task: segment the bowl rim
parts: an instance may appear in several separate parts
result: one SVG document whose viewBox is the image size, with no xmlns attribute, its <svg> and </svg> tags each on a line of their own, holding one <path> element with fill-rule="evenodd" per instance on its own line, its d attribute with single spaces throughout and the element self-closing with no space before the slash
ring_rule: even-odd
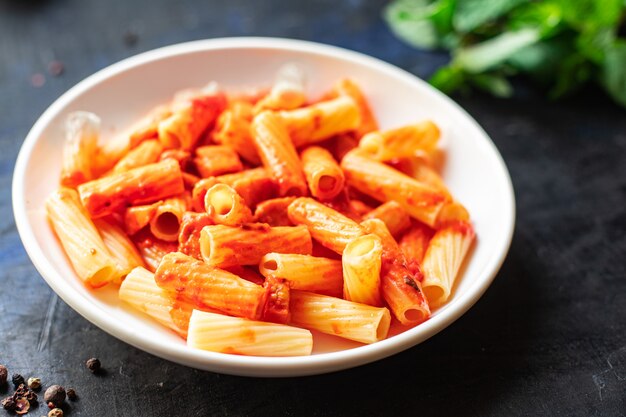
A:
<svg viewBox="0 0 626 417">
<path fill-rule="evenodd" d="M 502 157 L 491 139 L 478 123 L 458 104 L 414 75 L 379 59 L 357 52 L 334 46 L 307 41 L 279 38 L 249 37 L 236 37 L 199 40 L 162 47 L 132 56 L 102 69 L 73 86 L 50 105 L 33 125 L 22 145 L 14 167 L 12 190 L 13 210 L 18 232 L 29 257 L 38 271 L 55 293 L 84 318 L 111 335 L 135 347 L 165 359 L 196 368 L 235 375 L 258 376 L 300 376 L 324 373 L 349 368 L 378 360 L 412 347 L 433 336 L 454 322 L 475 304 L 491 284 L 508 253 L 515 225 L 515 198 L 511 178 Z M 470 124 L 482 135 L 496 158 L 500 171 L 499 179 L 507 192 L 501 200 L 506 204 L 501 208 L 506 218 L 506 228 L 500 232 L 496 243 L 498 253 L 489 260 L 466 291 L 452 303 L 446 305 L 438 314 L 416 327 L 379 342 L 341 351 L 296 357 L 261 357 L 233 355 L 192 349 L 183 344 L 175 345 L 135 333 L 116 318 L 109 316 L 101 306 L 95 305 L 69 285 L 49 261 L 45 252 L 38 244 L 26 212 L 25 174 L 31 155 L 43 132 L 53 118 L 68 104 L 85 91 L 105 80 L 135 67 L 175 56 L 223 49 L 267 49 L 302 52 L 349 61 L 375 70 L 405 83 L 428 89 L 438 100 L 442 100 L 462 113 Z"/>
</svg>

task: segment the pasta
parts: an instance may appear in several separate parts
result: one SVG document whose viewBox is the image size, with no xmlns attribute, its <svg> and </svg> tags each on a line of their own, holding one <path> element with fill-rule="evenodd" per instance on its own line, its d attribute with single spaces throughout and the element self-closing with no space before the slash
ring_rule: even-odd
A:
<svg viewBox="0 0 626 417">
<path fill-rule="evenodd" d="M 297 198 L 295 197 L 285 197 L 281 198 L 277 198 L 264 201 L 257 206 L 255 211 L 254 218 L 255 222 L 266 223 L 272 226 L 291 226 L 293 225 L 289 219 L 287 213 L 288 206 Z"/>
<path fill-rule="evenodd" d="M 346 300 L 362 303 L 374 306 L 382 306 L 382 301 L 380 293 L 380 279 L 382 251 L 383 250 L 381 240 L 377 235 L 372 234 L 368 234 L 359 237 L 351 241 L 344 250 L 342 257 L 342 262 L 344 281 L 343 295 Z"/>
<path fill-rule="evenodd" d="M 131 150 L 117 162 L 113 169 L 113 173 L 118 173 L 127 171 L 131 169 L 157 162 L 163 150 L 162 144 L 157 139 L 150 139 L 142 142 L 135 148 Z"/>
<path fill-rule="evenodd" d="M 296 356 L 311 355 L 313 340 L 310 331 L 290 326 L 249 320 L 241 318 L 194 310 L 191 316 L 187 341 L 188 346 L 199 349 L 230 354 L 257 356 Z"/>
<path fill-rule="evenodd" d="M 337 95 L 351 97 L 357 105 L 359 109 L 361 122 L 359 126 L 355 131 L 356 138 L 360 138 L 367 133 L 378 130 L 378 125 L 375 118 L 363 93 L 357 84 L 353 81 L 349 79 L 344 79 L 337 83 L 334 88 L 334 91 Z"/>
<path fill-rule="evenodd" d="M 411 220 L 406 210 L 398 203 L 394 200 L 391 200 L 379 206 L 363 216 L 364 220 L 376 218 L 384 222 L 390 232 L 394 237 L 398 237 L 407 229 L 411 226 Z"/>
<path fill-rule="evenodd" d="M 100 119 L 93 113 L 79 111 L 71 113 L 67 118 L 65 124 L 66 138 L 63 149 L 63 156 L 61 176 L 61 185 L 74 188 L 76 186 L 92 179 L 93 168 L 90 164 L 92 159 L 96 156 L 98 139 L 100 126 Z"/>
<path fill-rule="evenodd" d="M 424 256 L 423 263 L 424 280 L 422 286 L 425 294 L 430 304 L 436 307 L 444 303 L 449 297 L 457 275 L 475 237 L 474 231 L 471 225 L 465 222 L 457 222 L 437 231 L 431 240 Z"/>
<path fill-rule="evenodd" d="M 150 221 L 150 229 L 153 235 L 159 239 L 171 242 L 177 241 L 179 235 L 180 227 L 183 216 L 187 209 L 186 199 L 181 196 L 167 198 L 160 204 L 157 207 L 153 216 Z"/>
<path fill-rule="evenodd" d="M 306 181 L 302 169 L 301 163 L 293 144 L 281 118 L 274 113 L 265 111 L 255 117 L 251 128 L 254 142 L 265 167 L 278 184 L 280 195 L 305 195 L 307 191 Z"/>
<path fill-rule="evenodd" d="M 252 213 L 250 209 L 246 204 L 243 198 L 232 188 L 225 184 L 216 184 L 209 189 L 205 196 L 205 207 L 208 213 L 215 223 L 231 226 L 240 225 L 244 223 L 248 223 L 252 221 Z"/>
<path fill-rule="evenodd" d="M 189 322 L 194 306 L 184 301 L 175 299 L 170 293 L 164 290 L 157 285 L 154 279 L 154 274 L 142 267 L 137 267 L 130 272 L 120 286 L 119 293 L 119 298 L 128 303 L 134 308 L 148 315 L 166 327 L 174 331 L 186 339 Z"/>
<path fill-rule="evenodd" d="M 137 267 L 144 266 L 143 260 L 134 244 L 121 228 L 118 227 L 114 222 L 104 219 L 95 219 L 94 223 L 97 229 L 100 234 L 105 245 L 115 260 L 117 266 L 113 281 L 118 283 L 122 281 L 133 268 Z"/>
<path fill-rule="evenodd" d="M 386 338 L 390 325 L 391 319 L 389 311 L 386 307 L 375 307 L 357 303 L 333 297 L 301 291 L 293 290 L 291 296 L 290 308 L 291 312 L 291 323 L 297 326 L 364 343 L 372 343 Z"/>
<path fill-rule="evenodd" d="M 380 237 L 382 245 L 381 266 L 381 294 L 399 322 L 405 325 L 414 325 L 425 321 L 430 315 L 430 308 L 424 296 L 420 285 L 421 277 L 415 277 L 407 267 L 403 254 L 383 222 L 377 219 L 370 219 L 361 223 L 367 231 Z"/>
<path fill-rule="evenodd" d="M 310 146 L 301 153 L 301 157 L 303 168 L 310 191 L 313 196 L 321 200 L 329 200 L 337 196 L 344 189 L 344 175 L 342 170 L 329 152 L 321 147 L 314 146 Z"/>
<path fill-rule="evenodd" d="M 238 227 L 219 225 L 204 227 L 201 232 L 200 245 L 202 257 L 207 264 L 220 267 L 225 267 L 237 265 L 256 265 L 266 253 L 272 252 L 306 254 L 311 254 L 312 250 L 311 236 L 305 226 L 287 227 L 273 227 L 260 223 L 250 223 Z"/>
<path fill-rule="evenodd" d="M 196 157 L 194 161 L 197 170 L 203 178 L 241 171 L 243 167 L 238 155 L 233 149 L 227 146 L 211 145 L 196 148 Z"/>
<path fill-rule="evenodd" d="M 343 159 L 341 165 L 344 170 L 348 184 L 365 194 L 380 201 L 386 201 L 395 200 L 413 217 L 431 226 L 435 225 L 438 213 L 447 201 L 447 196 L 434 188 L 411 178 L 392 168 L 379 162 L 369 159 L 358 152 L 350 151 Z"/>
<path fill-rule="evenodd" d="M 342 293 L 343 283 L 342 265 L 340 261 L 326 258 L 307 255 L 293 254 L 269 253 L 264 255 L 259 264 L 259 270 L 263 276 L 268 277 L 273 276 L 286 279 L 292 289 L 304 290 L 336 297 L 340 297 Z"/>
<path fill-rule="evenodd" d="M 280 68 L 277 75 L 275 83 L 269 93 L 255 104 L 255 114 L 265 110 L 289 110 L 297 108 L 303 105 L 306 101 L 306 97 L 304 91 L 304 77 L 300 68 L 292 64 L 288 64 Z"/>
<path fill-rule="evenodd" d="M 319 102 L 310 106 L 292 110 L 278 112 L 294 145 L 298 147 L 322 141 L 340 133 L 351 131 L 357 128 L 360 123 L 360 114 L 359 109 L 355 102 L 349 97 L 341 96 L 332 100 Z"/>
<path fill-rule="evenodd" d="M 324 246 L 342 255 L 344 248 L 351 240 L 363 234 L 363 230 L 361 226 L 352 220 L 340 213 L 310 198 L 298 198 L 291 203 L 288 208 L 288 215 L 290 220 L 295 224 L 305 225 L 313 238 Z"/>
<path fill-rule="evenodd" d="M 475 236 L 468 209 L 455 198 L 438 171 L 441 154 L 438 125 L 428 120 L 388 129 L 378 125 L 363 88 L 351 79 L 340 80 L 324 96 L 311 98 L 305 94 L 304 72 L 292 64 L 282 67 L 271 88 L 236 92 L 222 91 L 215 82 L 203 88 L 179 91 L 171 100 L 156 107 L 136 123 L 110 138 L 99 138 L 100 119 L 90 112 L 71 112 L 66 122 L 60 188 L 46 200 L 46 216 L 78 278 L 88 287 L 119 286 L 119 300 L 187 340 L 188 347 L 227 354 L 266 356 L 312 355 L 321 332 L 360 343 L 376 343 L 406 326 L 417 326 L 451 298 Z"/>
<path fill-rule="evenodd" d="M 161 121 L 158 125 L 158 136 L 165 148 L 181 148 L 184 150 L 188 150 L 192 149 L 202 134 L 211 123 L 217 118 L 219 114 L 226 106 L 226 97 L 222 94 L 216 94 L 214 95 L 198 96 L 179 101 L 169 117 Z"/>
<path fill-rule="evenodd" d="M 96 288 L 106 285 L 115 278 L 118 266 L 116 260 L 110 253 L 89 216 L 81 204 L 76 191 L 68 188 L 61 188 L 46 200 L 46 211 L 53 228 L 61 243 L 66 254 L 79 278 L 90 286 Z"/>
<path fill-rule="evenodd" d="M 396 158 L 409 157 L 413 156 L 420 151 L 428 153 L 434 151 L 437 145 L 440 135 L 438 127 L 431 121 L 425 121 L 420 123 L 382 132 L 372 132 L 363 136 L 359 144 L 359 148 L 363 149 L 368 155 L 377 160 L 382 161 L 387 161 Z"/>
<path fill-rule="evenodd" d="M 434 233 L 434 231 L 426 225 L 416 222 L 406 233 L 404 233 L 398 243 L 401 250 L 404 255 L 407 262 L 407 266 L 412 273 L 418 277 L 421 277 L 421 265 L 428 245 Z"/>
<path fill-rule="evenodd" d="M 169 159 L 161 162 L 140 167 L 128 171 L 94 180 L 81 184 L 78 188 L 79 195 L 82 203 L 92 217 L 102 217 L 130 205 L 149 203 L 168 197 L 183 193 L 184 187 L 180 167 L 176 161 Z"/>
<path fill-rule="evenodd" d="M 251 104 L 243 101 L 237 101 L 232 104 L 218 118 L 216 130 L 213 135 L 214 141 L 219 144 L 228 146 L 235 150 L 244 160 L 254 165 L 259 165 L 261 162 L 253 142 L 250 130 L 250 125 L 253 115 Z"/>
<path fill-rule="evenodd" d="M 252 283 L 224 270 L 216 268 L 196 259 L 177 252 L 173 252 L 164 256 L 155 273 L 155 280 L 158 286 L 168 291 L 174 292 L 182 299 L 200 309 L 208 308 L 217 310 L 240 317 L 255 319 L 261 318 L 264 306 L 264 288 Z"/>
</svg>

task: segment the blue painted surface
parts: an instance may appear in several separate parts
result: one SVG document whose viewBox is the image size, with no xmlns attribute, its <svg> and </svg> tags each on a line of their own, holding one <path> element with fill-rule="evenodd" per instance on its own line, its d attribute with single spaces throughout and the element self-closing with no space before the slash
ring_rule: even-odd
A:
<svg viewBox="0 0 626 417">
<path fill-rule="evenodd" d="M 182 41 L 212 37 L 249 35 L 289 37 L 323 42 L 367 53 L 425 77 L 446 60 L 446 54 L 415 51 L 393 38 L 380 17 L 383 1 L 280 1 L 116 0 L 0 0 L 0 263 L 0 362 L 27 376 L 41 376 L 45 384 L 58 383 L 76 387 L 81 400 L 66 407 L 69 416 L 298 416 L 357 415 L 514 416 L 545 415 L 618 416 L 626 413 L 626 261 L 626 119 L 623 111 L 593 91 L 561 103 L 546 102 L 522 82 L 523 93 L 508 102 L 483 96 L 455 97 L 490 133 L 509 166 L 517 194 L 518 223 L 511 251 L 496 281 L 479 303 L 449 329 L 423 344 L 391 358 L 345 372 L 309 378 L 273 380 L 239 378 L 196 371 L 155 358 L 114 339 L 85 321 L 51 293 L 28 259 L 12 222 L 10 186 L 12 167 L 23 138 L 45 108 L 72 85 L 104 66 L 142 51 Z M 90 356 L 100 356 L 108 374 L 94 378 L 81 364 Z M 65 63 L 65 73 L 55 78 L 47 73 L 47 64 L 55 58 Z M 38 89 L 29 84 L 34 73 L 44 74 L 46 83 Z M 139 37 L 136 45 L 125 45 L 123 35 L 130 30 Z M 28 415 L 46 414 L 45 406 Z"/>
</svg>

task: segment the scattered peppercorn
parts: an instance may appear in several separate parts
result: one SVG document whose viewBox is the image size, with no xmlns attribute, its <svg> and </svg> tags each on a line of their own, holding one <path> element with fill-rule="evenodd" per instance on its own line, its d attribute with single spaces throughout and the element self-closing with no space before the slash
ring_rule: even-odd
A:
<svg viewBox="0 0 626 417">
<path fill-rule="evenodd" d="M 49 409 L 51 409 L 55 408 L 55 407 L 54 403 L 50 402 L 48 402 L 47 405 Z"/>
<path fill-rule="evenodd" d="M 8 372 L 7 368 L 3 365 L 0 365 L 0 386 L 4 386 L 6 384 L 8 376 Z"/>
<path fill-rule="evenodd" d="M 86 361 L 86 365 L 89 370 L 93 373 L 96 373 L 100 371 L 101 367 L 101 362 L 96 358 L 91 358 Z"/>
<path fill-rule="evenodd" d="M 12 398 L 14 397 L 7 397 L 2 401 L 2 405 L 5 410 L 10 411 L 14 411 L 16 407 L 16 401 Z"/>
<path fill-rule="evenodd" d="M 33 390 L 37 390 L 41 388 L 41 380 L 40 378 L 32 377 L 27 380 L 27 384 L 29 388 Z"/>
<path fill-rule="evenodd" d="M 67 396 L 69 400 L 74 401 L 77 399 L 77 395 L 75 390 L 72 388 L 68 388 L 66 391 Z"/>
<path fill-rule="evenodd" d="M 16 405 L 15 412 L 20 415 L 28 413 L 28 412 L 30 408 L 30 403 L 27 398 L 23 397 L 20 397 L 15 401 Z"/>
<path fill-rule="evenodd" d="M 52 385 L 45 391 L 44 396 L 44 400 L 48 403 L 52 403 L 57 407 L 62 405 L 66 397 L 66 393 L 64 388 L 59 385 Z"/>
<path fill-rule="evenodd" d="M 48 414 L 48 417 L 63 417 L 64 413 L 63 412 L 60 408 L 55 408 L 51 410 L 50 410 Z"/>
<path fill-rule="evenodd" d="M 12 375 L 12 382 L 16 388 L 18 386 L 21 384 L 24 384 L 25 381 L 23 376 L 20 374 L 16 373 Z"/>
</svg>

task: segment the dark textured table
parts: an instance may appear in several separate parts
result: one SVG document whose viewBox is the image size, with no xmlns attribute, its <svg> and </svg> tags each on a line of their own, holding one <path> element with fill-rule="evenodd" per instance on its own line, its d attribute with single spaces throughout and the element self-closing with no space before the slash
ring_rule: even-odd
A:
<svg viewBox="0 0 626 417">
<path fill-rule="evenodd" d="M 80 399 L 66 407 L 66 416 L 118 416 L 377 415 L 626 416 L 626 111 L 593 91 L 563 102 L 548 102 L 529 90 L 510 101 L 478 96 L 456 98 L 489 132 L 510 169 L 517 196 L 518 222 L 510 253 L 495 282 L 476 306 L 448 329 L 424 343 L 388 359 L 348 371 L 313 377 L 290 379 L 259 379 L 225 376 L 183 367 L 146 354 L 112 337 L 87 322 L 55 296 L 32 266 L 21 244 L 12 217 L 10 185 L 15 158 L 28 129 L 50 103 L 82 78 L 120 59 L 156 47 L 194 39 L 242 35 L 282 36 L 325 42 L 370 54 L 425 77 L 446 59 L 445 55 L 416 52 L 395 40 L 379 17 L 384 1 L 273 1 L 61 0 L 40 1 L 0 0 L 0 293 L 0 360 L 12 371 L 77 388 Z M 108 373 L 92 376 L 82 364 L 90 356 L 100 357 Z M 47 407 L 41 406 L 28 415 L 46 415 Z M 62 62 L 65 72 L 59 72 L 54 60 Z"/>
</svg>

